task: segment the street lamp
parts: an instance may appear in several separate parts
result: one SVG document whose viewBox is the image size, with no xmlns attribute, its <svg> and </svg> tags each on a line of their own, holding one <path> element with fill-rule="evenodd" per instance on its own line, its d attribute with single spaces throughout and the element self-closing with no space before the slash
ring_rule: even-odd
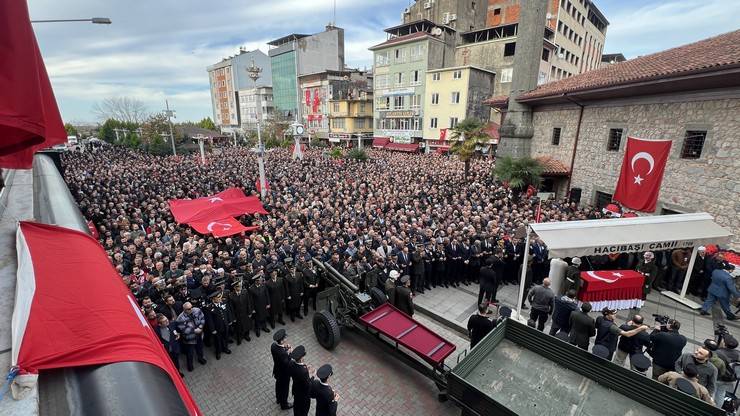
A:
<svg viewBox="0 0 740 416">
<path fill-rule="evenodd" d="M 261 138 L 261 127 L 260 123 L 261 115 L 261 111 L 259 111 L 261 105 L 258 101 L 257 104 L 258 107 L 257 116 L 258 152 L 258 160 L 259 178 L 261 199 L 264 201 L 266 194 L 266 186 L 264 162 L 264 147 Z M 263 69 L 255 65 L 254 59 L 251 64 L 246 70 L 253 81 L 256 95 L 259 95 L 257 89 L 257 82 Z"/>
<path fill-rule="evenodd" d="M 87 19 L 64 19 L 42 20 L 32 20 L 31 23 L 50 23 L 71 22 L 90 22 L 94 24 L 110 24 L 112 23 L 109 18 L 101 17 L 94 17 Z"/>
<path fill-rule="evenodd" d="M 170 134 L 170 138 L 172 143 L 172 151 L 174 156 L 177 156 L 176 151 L 174 137 L 173 132 L 173 128 L 171 120 L 172 117 L 176 117 L 175 112 L 176 111 L 170 109 L 168 104 L 168 100 L 166 100 L 166 110 L 164 110 L 164 114 L 167 116 L 168 120 Z"/>
</svg>

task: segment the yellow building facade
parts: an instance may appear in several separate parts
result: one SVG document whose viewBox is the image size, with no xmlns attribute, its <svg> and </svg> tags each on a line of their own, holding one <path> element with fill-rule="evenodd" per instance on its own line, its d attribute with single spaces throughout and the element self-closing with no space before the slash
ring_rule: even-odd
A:
<svg viewBox="0 0 740 416">
<path fill-rule="evenodd" d="M 333 143 L 341 143 L 349 141 L 355 142 L 359 139 L 363 140 L 372 140 L 373 124 L 373 102 L 372 93 L 364 91 L 358 99 L 342 99 L 329 101 L 330 117 L 330 126 L 329 141 Z"/>
</svg>

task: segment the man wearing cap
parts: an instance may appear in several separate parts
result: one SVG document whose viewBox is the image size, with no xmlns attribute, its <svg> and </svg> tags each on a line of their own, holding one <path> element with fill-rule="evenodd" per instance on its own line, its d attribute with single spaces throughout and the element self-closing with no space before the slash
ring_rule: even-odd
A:
<svg viewBox="0 0 740 416">
<path fill-rule="evenodd" d="M 316 409 L 315 416 L 336 416 L 339 398 L 339 395 L 333 391 L 332 387 L 328 383 L 329 379 L 333 374 L 333 370 L 330 364 L 325 364 L 318 369 L 317 372 L 318 381 L 314 381 L 312 388 L 312 396 L 316 398 Z"/>
<path fill-rule="evenodd" d="M 253 278 L 254 284 L 249 288 L 249 292 L 251 300 L 252 310 L 252 314 L 254 321 L 255 333 L 257 337 L 260 337 L 260 331 L 271 332 L 269 328 L 267 328 L 266 321 L 269 315 L 270 303 L 270 297 L 267 289 L 264 283 L 264 278 L 262 272 L 258 272 Z"/>
<path fill-rule="evenodd" d="M 221 353 L 231 354 L 228 344 L 229 334 L 229 324 L 233 321 L 231 311 L 227 304 L 222 302 L 223 298 L 221 290 L 212 292 L 208 297 L 212 300 L 204 307 L 206 322 L 206 326 L 210 331 L 212 337 L 216 359 L 220 361 Z"/>
<path fill-rule="evenodd" d="M 403 275 L 400 280 L 402 285 L 395 289 L 395 306 L 400 310 L 405 313 L 409 316 L 413 316 L 414 310 L 413 298 L 413 294 L 410 288 L 411 283 L 409 275 Z"/>
<path fill-rule="evenodd" d="M 399 272 L 395 270 L 391 270 L 388 279 L 384 282 L 385 288 L 385 292 L 389 303 L 395 305 L 396 296 L 397 280 L 400 276 Z"/>
<path fill-rule="evenodd" d="M 286 297 L 286 308 L 289 316 L 292 322 L 295 322 L 295 318 L 302 319 L 303 317 L 300 312 L 301 303 L 304 292 L 304 284 L 302 274 L 296 271 L 296 268 L 291 257 L 285 257 L 284 262 L 288 270 L 285 276 L 284 281 Z"/>
<path fill-rule="evenodd" d="M 292 379 L 292 391 L 294 399 L 294 403 L 293 412 L 294 416 L 307 416 L 310 409 L 311 386 L 314 376 L 310 367 L 304 363 L 303 359 L 306 354 L 304 346 L 300 345 L 292 350 L 290 354 L 291 361 L 290 370 L 290 375 Z"/>
<path fill-rule="evenodd" d="M 708 296 L 703 305 L 700 313 L 703 315 L 709 315 L 708 311 L 718 300 L 724 312 L 728 320 L 736 320 L 737 318 L 730 308 L 730 296 L 740 297 L 740 293 L 736 288 L 734 279 L 730 273 L 733 272 L 735 267 L 731 263 L 725 262 L 722 267 L 713 271 L 711 278 L 712 282 L 708 289 Z"/>
<path fill-rule="evenodd" d="M 575 290 L 577 294 L 578 290 L 579 291 L 581 284 L 580 272 L 581 260 L 579 257 L 573 257 L 571 260 L 571 264 L 567 267 L 565 275 L 565 283 L 564 292 L 567 293 L 571 289 Z"/>
<path fill-rule="evenodd" d="M 235 320 L 234 326 L 233 330 L 237 345 L 241 344 L 242 339 L 245 339 L 248 343 L 251 339 L 249 333 L 252 328 L 252 314 L 253 308 L 250 296 L 246 291 L 242 290 L 242 284 L 241 280 L 236 280 L 232 285 L 233 291 L 229 293 L 228 298 L 229 305 Z"/>
<path fill-rule="evenodd" d="M 650 291 L 654 284 L 657 284 L 656 280 L 658 273 L 658 268 L 654 261 L 654 254 L 651 252 L 645 252 L 641 261 L 637 264 L 636 271 L 640 273 L 645 277 L 643 287 L 643 299 L 645 299 L 647 295 Z"/>
<path fill-rule="evenodd" d="M 596 334 L 595 345 L 603 345 L 608 349 L 609 353 L 606 359 L 611 361 L 616 350 L 619 336 L 626 337 L 632 337 L 648 329 L 648 325 L 640 325 L 633 329 L 626 331 L 617 326 L 614 320 L 618 311 L 605 306 L 602 310 L 602 315 L 596 319 L 596 326 L 597 332 Z"/>
<path fill-rule="evenodd" d="M 275 267 L 268 267 L 268 271 L 271 277 L 266 284 L 270 298 L 269 319 L 270 325 L 274 330 L 276 322 L 282 325 L 286 325 L 283 319 L 283 303 L 286 297 L 284 279 L 278 275 L 278 269 Z"/>
<path fill-rule="evenodd" d="M 291 359 L 289 354 L 292 352 L 290 345 L 286 343 L 287 333 L 283 328 L 277 330 L 273 336 L 274 343 L 271 346 L 271 353 L 273 360 L 273 375 L 275 379 L 275 386 L 276 402 L 280 405 L 282 410 L 286 410 L 292 408 L 293 404 L 288 402 L 288 398 L 290 382 L 290 373 Z"/>
<path fill-rule="evenodd" d="M 302 301 L 303 307 L 303 315 L 307 317 L 309 304 L 310 302 L 315 312 L 316 310 L 316 303 L 319 283 L 318 278 L 313 268 L 311 260 L 306 261 L 304 262 L 302 258 L 298 264 L 297 271 L 301 273 L 304 281 L 304 292 Z"/>
</svg>

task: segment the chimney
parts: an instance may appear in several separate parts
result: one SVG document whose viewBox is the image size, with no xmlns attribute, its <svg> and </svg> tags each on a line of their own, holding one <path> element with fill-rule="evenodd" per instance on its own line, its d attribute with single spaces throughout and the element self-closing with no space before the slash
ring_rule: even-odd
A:
<svg viewBox="0 0 740 416">
<path fill-rule="evenodd" d="M 543 45 L 547 8 L 547 0 L 521 0 L 521 4 L 510 94 L 507 113 L 500 129 L 501 140 L 496 154 L 517 157 L 529 156 L 531 141 L 533 135 L 532 112 L 528 105 L 519 103 L 515 100 L 519 95 L 536 88 Z"/>
</svg>

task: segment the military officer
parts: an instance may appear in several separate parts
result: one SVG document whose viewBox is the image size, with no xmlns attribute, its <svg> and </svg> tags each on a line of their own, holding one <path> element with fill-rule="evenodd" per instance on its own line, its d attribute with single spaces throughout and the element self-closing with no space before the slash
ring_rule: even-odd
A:
<svg viewBox="0 0 740 416">
<path fill-rule="evenodd" d="M 292 258 L 288 257 L 284 261 L 288 270 L 285 276 L 284 281 L 286 297 L 286 308 L 292 322 L 295 322 L 295 318 L 302 319 L 303 317 L 300 312 L 301 303 L 304 292 L 304 283 L 302 274 L 297 271 Z"/>
<path fill-rule="evenodd" d="M 332 388 L 329 384 L 329 379 L 333 374 L 333 370 L 330 364 L 325 364 L 318 369 L 317 372 L 318 381 L 314 381 L 312 388 L 312 396 L 316 398 L 316 409 L 315 416 L 336 416 L 338 404 L 340 397 Z"/>
<path fill-rule="evenodd" d="M 223 295 L 221 291 L 215 291 L 209 295 L 211 301 L 206 305 L 205 310 L 206 326 L 211 333 L 216 359 L 220 361 L 221 353 L 231 354 L 228 344 L 229 334 L 229 324 L 233 321 L 231 312 L 227 304 L 223 302 Z"/>
<path fill-rule="evenodd" d="M 283 319 L 283 303 L 286 297 L 285 286 L 282 277 L 279 276 L 279 269 L 275 266 L 270 268 L 268 265 L 268 270 L 271 278 L 267 282 L 266 284 L 270 298 L 270 309 L 269 320 L 271 326 L 274 330 L 276 322 L 282 325 L 286 325 Z"/>
<path fill-rule="evenodd" d="M 290 345 L 286 343 L 287 333 L 283 328 L 277 330 L 273 336 L 274 343 L 271 346 L 271 353 L 273 360 L 273 375 L 275 379 L 275 386 L 276 402 L 280 405 L 282 410 L 286 410 L 293 407 L 293 403 L 288 402 L 288 398 L 290 383 L 290 373 L 291 359 L 289 354 L 292 352 Z"/>
<path fill-rule="evenodd" d="M 300 345 L 291 350 L 290 357 L 292 360 L 290 368 L 290 374 L 293 383 L 292 390 L 294 398 L 294 406 L 293 410 L 294 416 L 307 416 L 310 409 L 310 402 L 311 384 L 314 379 L 314 375 L 312 369 L 302 360 L 306 354 L 304 346 Z"/>
<path fill-rule="evenodd" d="M 251 341 L 249 333 L 252 327 L 252 322 L 253 308 L 250 295 L 246 291 L 242 290 L 242 284 L 241 280 L 236 280 L 232 285 L 233 291 L 228 295 L 229 305 L 235 320 L 233 330 L 237 345 L 241 344 L 242 338 L 248 342 Z"/>
<path fill-rule="evenodd" d="M 269 315 L 270 305 L 270 297 L 267 288 L 264 284 L 264 278 L 261 272 L 253 277 L 255 283 L 250 287 L 249 292 L 251 299 L 252 311 L 252 315 L 254 319 L 255 333 L 257 337 L 260 337 L 260 331 L 271 332 L 269 328 L 267 328 L 266 321 Z"/>
</svg>

